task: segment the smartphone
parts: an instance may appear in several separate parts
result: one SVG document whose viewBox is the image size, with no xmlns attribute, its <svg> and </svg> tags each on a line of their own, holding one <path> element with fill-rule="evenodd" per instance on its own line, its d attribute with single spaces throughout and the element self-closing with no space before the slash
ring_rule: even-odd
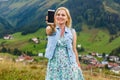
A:
<svg viewBox="0 0 120 80">
<path fill-rule="evenodd" d="M 48 9 L 48 24 L 53 24 L 54 22 L 54 18 L 55 10 Z"/>
</svg>

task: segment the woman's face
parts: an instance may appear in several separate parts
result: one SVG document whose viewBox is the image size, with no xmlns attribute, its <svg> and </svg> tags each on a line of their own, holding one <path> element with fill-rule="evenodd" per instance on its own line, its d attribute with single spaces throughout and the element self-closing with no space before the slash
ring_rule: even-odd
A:
<svg viewBox="0 0 120 80">
<path fill-rule="evenodd" d="M 62 24 L 66 24 L 66 22 L 68 19 L 66 12 L 63 10 L 59 10 L 55 16 L 55 20 L 57 24 L 62 25 Z"/>
</svg>

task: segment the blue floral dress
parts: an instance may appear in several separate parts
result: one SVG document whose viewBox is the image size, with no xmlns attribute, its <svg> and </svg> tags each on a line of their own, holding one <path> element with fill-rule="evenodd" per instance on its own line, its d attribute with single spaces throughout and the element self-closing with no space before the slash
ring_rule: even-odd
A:
<svg viewBox="0 0 120 80">
<path fill-rule="evenodd" d="M 58 41 L 56 47 L 54 55 L 52 59 L 50 60 L 49 61 L 47 67 L 47 71 L 46 80 L 84 80 L 81 69 L 79 68 L 76 62 L 72 64 L 70 64 L 70 61 L 68 56 L 67 47 L 64 37 L 61 37 Z"/>
</svg>

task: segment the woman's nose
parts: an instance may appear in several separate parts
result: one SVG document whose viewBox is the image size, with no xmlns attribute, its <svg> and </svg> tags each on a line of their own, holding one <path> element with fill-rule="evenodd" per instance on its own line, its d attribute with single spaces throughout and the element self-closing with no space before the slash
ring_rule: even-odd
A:
<svg viewBox="0 0 120 80">
<path fill-rule="evenodd" d="M 62 17 L 62 15 L 58 16 L 61 17 Z"/>
</svg>

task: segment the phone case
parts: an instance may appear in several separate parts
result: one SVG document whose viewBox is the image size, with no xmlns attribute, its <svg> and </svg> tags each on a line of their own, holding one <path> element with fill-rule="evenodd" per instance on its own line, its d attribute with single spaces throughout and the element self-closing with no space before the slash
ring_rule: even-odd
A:
<svg viewBox="0 0 120 80">
<path fill-rule="evenodd" d="M 55 10 L 53 10 L 49 9 L 48 12 L 48 24 L 53 24 L 54 22 L 54 16 Z"/>
</svg>

